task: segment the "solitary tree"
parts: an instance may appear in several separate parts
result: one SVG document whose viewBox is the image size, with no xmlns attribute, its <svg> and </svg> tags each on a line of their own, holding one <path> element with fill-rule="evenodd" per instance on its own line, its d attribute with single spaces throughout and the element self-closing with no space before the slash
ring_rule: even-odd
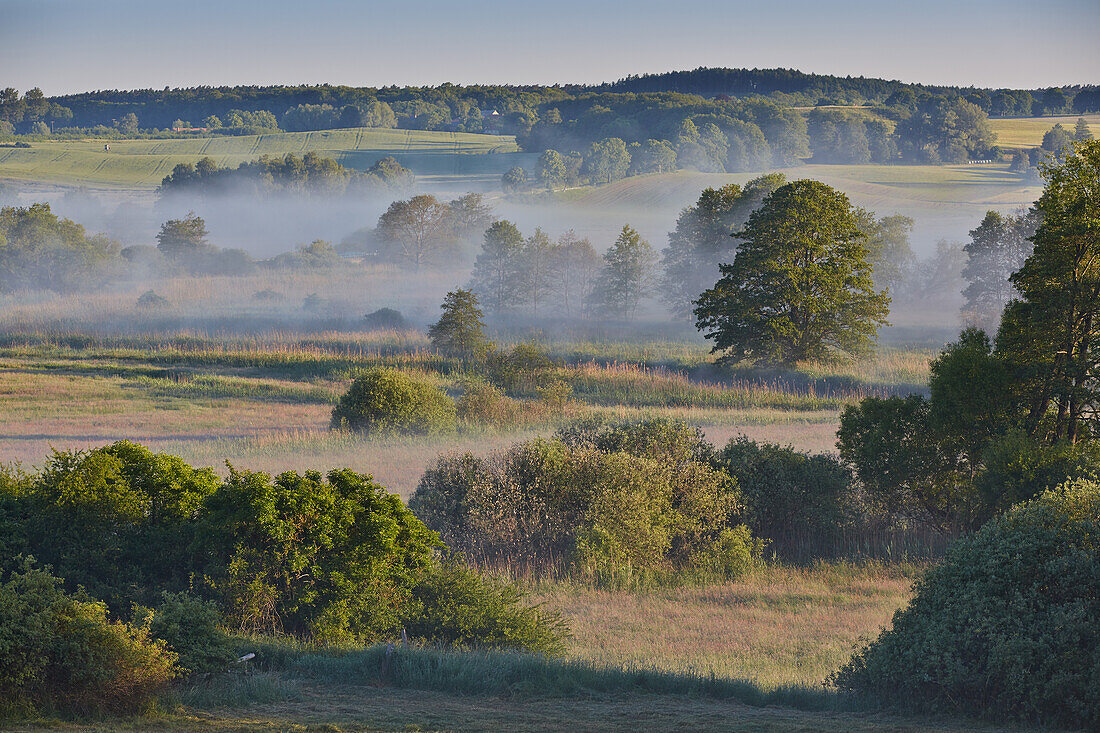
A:
<svg viewBox="0 0 1100 733">
<path fill-rule="evenodd" d="M 1080 117 L 1076 122 L 1074 130 L 1073 140 L 1079 142 L 1085 141 L 1093 139 L 1093 135 L 1084 117 Z"/>
<path fill-rule="evenodd" d="M 605 265 L 596 283 L 593 295 L 610 315 L 620 318 L 632 319 L 640 301 L 651 285 L 657 258 L 652 246 L 640 237 L 639 232 L 625 224 L 617 240 L 603 256 Z"/>
<path fill-rule="evenodd" d="M 210 247 L 207 241 L 208 232 L 203 219 L 191 211 L 182 219 L 168 221 L 163 224 L 160 231 L 156 236 L 158 249 L 166 256 L 172 258 L 184 257 L 202 252 Z"/>
<path fill-rule="evenodd" d="M 470 290 L 458 289 L 447 294 L 441 306 L 443 313 L 439 321 L 429 327 L 428 334 L 434 348 L 466 358 L 482 359 L 489 350 L 491 345 L 484 333 L 483 313 L 478 306 L 477 296 Z"/>
<path fill-rule="evenodd" d="M 721 265 L 722 279 L 700 296 L 695 309 L 697 327 L 716 343 L 712 351 L 724 353 L 723 359 L 734 361 L 753 359 L 766 363 L 789 365 L 802 360 L 827 357 L 832 349 L 854 354 L 868 347 L 888 314 L 889 299 L 886 293 L 875 290 L 863 232 L 859 228 L 859 217 L 845 195 L 822 183 L 802 179 L 783 186 L 767 197 L 738 235 L 743 241 L 732 264 Z"/>
<path fill-rule="evenodd" d="M 630 161 L 630 155 L 625 143 L 621 138 L 607 138 L 593 143 L 584 159 L 584 170 L 594 183 L 610 183 L 624 177 L 629 169 Z"/>
</svg>

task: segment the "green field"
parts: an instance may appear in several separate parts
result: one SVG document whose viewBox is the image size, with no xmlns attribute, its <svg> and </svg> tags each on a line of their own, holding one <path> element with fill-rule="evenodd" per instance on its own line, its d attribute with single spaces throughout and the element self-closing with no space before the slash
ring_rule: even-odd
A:
<svg viewBox="0 0 1100 733">
<path fill-rule="evenodd" d="M 994 119 L 990 120 L 991 127 L 997 135 L 997 144 L 1005 148 L 1019 148 L 1036 147 L 1041 144 L 1043 135 L 1056 124 L 1061 124 L 1071 132 L 1081 115 L 1066 115 L 1064 116 Z M 1083 115 L 1096 137 L 1100 134 L 1100 114 Z"/>
<path fill-rule="evenodd" d="M 309 132 L 158 140 L 99 140 L 34 142 L 31 148 L 0 148 L 0 179 L 98 187 L 145 189 L 156 187 L 178 162 L 191 162 L 208 155 L 221 166 L 233 166 L 266 155 L 303 154 L 313 150 L 354 169 L 364 170 L 385 155 L 392 155 L 419 175 L 436 176 L 498 175 L 514 165 L 529 165 L 526 155 L 519 153 L 513 137 L 464 133 L 370 128 L 357 128 Z M 104 150 L 104 143 L 110 143 L 110 152 Z"/>
</svg>

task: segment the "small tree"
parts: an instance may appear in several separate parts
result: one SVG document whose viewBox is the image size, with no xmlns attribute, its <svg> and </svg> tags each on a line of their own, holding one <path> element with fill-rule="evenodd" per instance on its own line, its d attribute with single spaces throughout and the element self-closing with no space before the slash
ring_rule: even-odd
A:
<svg viewBox="0 0 1100 733">
<path fill-rule="evenodd" d="M 164 223 L 156 237 L 158 249 L 166 256 L 170 258 L 178 258 L 198 254 L 211 248 L 207 241 L 208 232 L 203 219 L 196 215 L 194 211 L 190 211 L 183 219 L 171 220 Z"/>
<path fill-rule="evenodd" d="M 536 176 L 540 183 L 551 190 L 559 187 L 563 184 L 568 172 L 563 156 L 556 150 L 548 149 L 541 154 L 538 160 L 536 170 Z"/>
<path fill-rule="evenodd" d="M 714 352 L 724 352 L 723 360 L 740 361 L 752 358 L 766 363 L 790 365 L 802 360 L 828 357 L 832 348 L 851 354 L 868 348 L 888 312 L 889 299 L 886 293 L 875 291 L 863 233 L 859 227 L 859 218 L 845 195 L 818 181 L 802 180 L 785 185 L 767 197 L 738 235 L 743 241 L 732 264 L 721 266 L 722 278 L 699 298 L 695 311 L 698 328 L 715 341 Z"/>
<path fill-rule="evenodd" d="M 501 184 L 504 191 L 509 192 L 514 192 L 523 189 L 527 184 L 528 177 L 526 171 L 521 167 L 516 166 L 504 173 L 501 179 Z"/>
<path fill-rule="evenodd" d="M 1073 140 L 1077 142 L 1081 142 L 1093 139 L 1093 135 L 1084 117 L 1080 117 L 1076 122 L 1074 131 Z"/>
<path fill-rule="evenodd" d="M 651 245 L 640 237 L 639 232 L 625 224 L 617 240 L 604 255 L 604 268 L 596 283 L 593 295 L 610 315 L 620 318 L 633 319 L 640 301 L 652 284 L 657 257 Z"/>
<path fill-rule="evenodd" d="M 500 313 L 515 305 L 520 295 L 521 283 L 517 277 L 520 258 L 524 244 L 523 235 L 511 221 L 501 220 L 493 223 L 485 232 L 481 251 L 477 256 L 472 273 L 470 287 L 493 313 Z"/>
<path fill-rule="evenodd" d="M 447 294 L 441 306 L 443 313 L 439 321 L 429 327 L 428 334 L 434 348 L 466 358 L 482 359 L 491 347 L 491 344 L 484 334 L 483 314 L 478 305 L 478 298 L 471 290 L 459 289 Z"/>
</svg>

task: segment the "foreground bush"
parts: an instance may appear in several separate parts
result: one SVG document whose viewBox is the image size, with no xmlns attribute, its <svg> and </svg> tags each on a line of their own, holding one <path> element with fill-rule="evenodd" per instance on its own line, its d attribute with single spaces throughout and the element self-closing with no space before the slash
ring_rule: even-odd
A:
<svg viewBox="0 0 1100 733">
<path fill-rule="evenodd" d="M 88 452 L 57 453 L 37 475 L 0 468 L 0 573 L 19 570 L 23 554 L 50 559 L 69 590 L 87 586 L 115 616 L 128 615 L 139 604 L 152 634 L 166 641 L 187 671 L 223 671 L 234 654 L 222 627 L 236 632 L 285 634 L 322 643 L 369 643 L 398 637 L 404 628 L 425 641 L 545 649 L 556 628 L 554 619 L 527 610 L 514 590 L 473 573 L 461 577 L 442 568 L 440 538 L 369 476 L 348 471 L 270 474 L 232 470 L 224 481 L 208 469 L 195 469 L 174 456 L 155 454 L 134 443 L 122 442 Z"/>
<path fill-rule="evenodd" d="M 547 570 L 563 564 L 582 574 L 608 584 L 629 583 L 640 576 L 696 571 L 731 576 L 746 570 L 760 550 L 738 519 L 740 509 L 736 483 L 701 458 L 709 449 L 698 432 L 677 421 L 653 420 L 621 425 L 590 423 L 565 429 L 556 439 L 528 441 L 484 459 L 469 454 L 441 457 L 423 478 L 409 506 L 452 547 L 482 561 L 511 563 Z"/>
<path fill-rule="evenodd" d="M 148 627 L 123 624 L 109 619 L 106 606 L 83 595 L 68 595 L 60 588 L 60 580 L 25 563 L 22 570 L 14 573 L 0 587 L 0 713 L 60 712 L 81 714 L 139 712 L 151 706 L 156 695 L 174 679 L 176 655 L 166 649 L 163 643 L 150 639 Z"/>
<path fill-rule="evenodd" d="M 1082 480 L 1048 492 L 991 521 L 975 534 L 959 541 L 917 586 L 911 606 L 895 614 L 892 627 L 856 656 L 833 677 L 838 687 L 894 704 L 903 704 L 1093 730 L 1100 729 L 1100 485 Z"/>
<path fill-rule="evenodd" d="M 343 428 L 375 433 L 430 434 L 452 430 L 455 425 L 455 406 L 445 393 L 425 378 L 391 369 L 372 369 L 354 380 L 348 391 L 341 397 L 332 414 L 331 422 L 332 428 Z"/>
</svg>

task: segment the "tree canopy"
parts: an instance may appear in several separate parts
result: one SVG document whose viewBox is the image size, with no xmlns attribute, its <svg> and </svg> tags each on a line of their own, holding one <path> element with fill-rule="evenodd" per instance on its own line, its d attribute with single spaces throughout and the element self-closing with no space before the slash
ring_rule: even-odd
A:
<svg viewBox="0 0 1100 733">
<path fill-rule="evenodd" d="M 890 298 L 875 289 L 867 256 L 866 236 L 860 228 L 858 215 L 845 195 L 818 181 L 799 180 L 776 189 L 749 217 L 746 227 L 736 235 L 742 241 L 732 263 L 720 265 L 721 279 L 699 297 L 695 310 L 698 328 L 715 342 L 713 350 L 732 362 L 752 359 L 765 363 L 790 365 L 802 360 L 830 357 L 835 350 L 849 355 L 868 348 L 880 325 L 884 324 Z"/>
</svg>

